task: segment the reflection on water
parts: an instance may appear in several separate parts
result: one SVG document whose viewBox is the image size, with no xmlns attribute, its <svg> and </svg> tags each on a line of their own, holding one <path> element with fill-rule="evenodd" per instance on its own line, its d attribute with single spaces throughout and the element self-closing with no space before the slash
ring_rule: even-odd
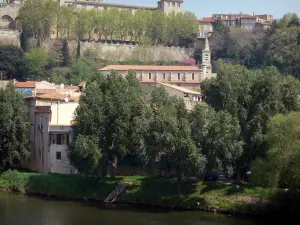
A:
<svg viewBox="0 0 300 225">
<path fill-rule="evenodd" d="M 89 204 L 91 203 L 66 202 L 42 199 L 23 196 L 0 193 L 0 225 L 101 225 L 172 225 L 255 225 L 255 223 L 248 221 L 216 214 L 200 212 L 177 212 L 148 209 L 128 209 L 128 207 L 122 206 L 117 208 L 109 207 L 109 209 L 95 203 Z"/>
</svg>

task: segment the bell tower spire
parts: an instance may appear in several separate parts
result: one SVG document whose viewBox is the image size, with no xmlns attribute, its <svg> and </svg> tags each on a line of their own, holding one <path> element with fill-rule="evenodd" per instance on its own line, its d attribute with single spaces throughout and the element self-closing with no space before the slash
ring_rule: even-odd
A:
<svg viewBox="0 0 300 225">
<path fill-rule="evenodd" d="M 212 73 L 211 56 L 211 54 L 208 38 L 207 34 L 206 36 L 205 41 L 205 46 L 203 50 L 202 51 L 202 66 L 205 66 L 206 68 L 206 73 L 210 74 L 211 73 Z"/>
</svg>

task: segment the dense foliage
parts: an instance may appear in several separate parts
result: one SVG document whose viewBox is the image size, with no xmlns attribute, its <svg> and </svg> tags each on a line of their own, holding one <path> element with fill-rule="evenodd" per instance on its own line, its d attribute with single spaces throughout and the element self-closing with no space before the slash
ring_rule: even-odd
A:
<svg viewBox="0 0 300 225">
<path fill-rule="evenodd" d="M 272 118 L 268 127 L 267 142 L 269 149 L 266 158 L 257 160 L 254 165 L 253 170 L 254 177 L 252 179 L 255 184 L 289 188 L 296 190 L 300 188 L 300 153 L 299 149 L 300 113 L 298 112 L 294 112 L 284 115 L 280 114 Z"/>
<path fill-rule="evenodd" d="M 51 28 L 56 27 L 56 38 L 65 37 L 69 38 L 71 34 L 75 34 L 80 39 L 95 39 L 110 40 L 131 41 L 140 42 L 142 37 L 150 38 L 153 44 L 171 44 L 186 43 L 196 38 L 196 34 L 198 30 L 197 18 L 194 13 L 187 12 L 180 14 L 173 14 L 167 15 L 160 11 L 154 10 L 144 10 L 140 9 L 133 13 L 128 10 L 108 9 L 103 11 L 94 9 L 90 10 L 75 9 L 67 6 L 60 6 L 58 1 L 51 0 L 28 0 L 19 13 L 18 19 L 31 35 L 43 39 L 49 37 L 51 33 Z"/>
<path fill-rule="evenodd" d="M 25 59 L 23 51 L 19 48 L 14 46 L 4 45 L 0 45 L 0 72 L 2 72 L 2 75 L 6 75 L 8 79 L 22 79 L 24 75 L 25 65 L 26 62 Z"/>
<path fill-rule="evenodd" d="M 300 84 L 297 79 L 290 77 L 283 77 L 274 67 L 266 68 L 263 70 L 250 70 L 238 65 L 229 65 L 223 64 L 216 78 L 203 82 L 201 86 L 207 103 L 211 105 L 217 112 L 227 112 L 237 119 L 241 130 L 239 139 L 243 143 L 243 152 L 236 162 L 237 174 L 239 178 L 241 170 L 245 172 L 249 169 L 254 159 L 265 156 L 267 148 L 265 140 L 268 123 L 271 117 L 279 113 L 285 113 L 291 111 L 299 111 L 299 90 Z"/>
<path fill-rule="evenodd" d="M 28 132 L 27 115 L 27 108 L 24 103 L 24 98 L 14 87 L 12 83 L 9 83 L 6 88 L 0 88 L 0 166 L 8 167 L 13 165 L 18 166 L 23 162 L 25 162 L 29 155 L 28 146 L 28 137 L 27 130 Z"/>
<path fill-rule="evenodd" d="M 276 21 L 265 31 L 262 30 L 250 32 L 239 28 L 229 28 L 224 25 L 221 20 L 216 21 L 214 28 L 214 32 L 211 37 L 210 41 L 213 58 L 216 60 L 220 58 L 227 62 L 241 64 L 246 66 L 251 69 L 256 68 L 260 68 L 271 65 L 275 66 L 285 75 L 292 75 L 299 78 L 300 70 L 300 54 L 299 56 L 300 48 L 300 19 L 297 14 L 286 13 L 280 20 Z"/>
</svg>

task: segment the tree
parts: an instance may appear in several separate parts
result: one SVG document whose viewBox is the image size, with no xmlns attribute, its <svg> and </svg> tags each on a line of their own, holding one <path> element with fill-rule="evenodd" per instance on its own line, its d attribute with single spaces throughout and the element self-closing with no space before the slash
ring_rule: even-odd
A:
<svg viewBox="0 0 300 225">
<path fill-rule="evenodd" d="M 25 59 L 24 55 L 23 50 L 15 46 L 8 46 L 2 45 L 4 46 L 0 46 L 0 71 L 1 71 L 6 75 L 8 79 L 24 79 Z"/>
<path fill-rule="evenodd" d="M 144 135 L 144 147 L 139 153 L 140 157 L 148 169 L 153 172 L 155 168 L 155 162 L 160 159 L 165 158 L 170 169 L 176 172 L 178 179 L 182 179 L 186 175 L 199 175 L 203 172 L 205 165 L 205 159 L 201 153 L 197 151 L 196 147 L 191 137 L 191 132 L 188 120 L 188 113 L 183 100 L 172 97 L 170 97 L 163 87 L 153 89 L 152 98 L 150 104 L 152 116 L 148 120 L 147 129 Z"/>
<path fill-rule="evenodd" d="M 29 50 L 28 35 L 26 32 L 26 30 L 23 30 L 20 37 L 20 44 L 23 51 L 24 52 L 28 52 Z"/>
<path fill-rule="evenodd" d="M 26 54 L 26 66 L 27 70 L 26 75 L 28 77 L 30 77 L 35 80 L 37 79 L 41 79 L 42 76 L 44 76 L 45 68 L 49 61 L 49 57 L 48 53 L 45 49 L 41 48 L 32 48 L 31 51 Z"/>
<path fill-rule="evenodd" d="M 71 68 L 70 77 L 68 77 L 71 83 L 76 84 L 77 84 L 83 81 L 89 80 L 94 76 L 98 73 L 97 72 L 93 63 L 91 62 L 93 61 L 88 61 L 87 59 L 83 59 L 79 58 L 80 59 L 73 60 L 71 64 Z"/>
<path fill-rule="evenodd" d="M 81 44 L 79 38 L 78 41 L 76 51 L 76 57 L 77 59 L 80 58 L 81 52 Z"/>
<path fill-rule="evenodd" d="M 64 66 L 68 66 L 69 64 L 69 60 L 70 56 L 69 55 L 69 51 L 68 42 L 66 38 L 65 38 L 63 42 L 63 46 L 62 50 L 63 56 L 63 60 L 62 65 Z"/>
<path fill-rule="evenodd" d="M 202 83 L 201 88 L 205 96 L 205 101 L 213 107 L 217 111 L 224 111 L 229 113 L 238 119 L 241 130 L 240 141 L 243 141 L 243 152 L 236 162 L 238 179 L 240 180 L 240 176 L 250 168 L 251 164 L 256 158 L 265 156 L 267 149 L 265 138 L 267 131 L 267 125 L 271 117 L 279 113 L 287 112 L 290 110 L 295 110 L 299 109 L 298 90 L 298 86 L 299 82 L 289 76 L 288 80 L 284 79 L 275 67 L 270 67 L 260 70 L 251 71 L 240 66 L 223 64 L 216 79 L 207 80 Z M 295 85 L 291 84 L 295 81 Z"/>
<path fill-rule="evenodd" d="M 130 74 L 125 78 L 118 74 L 112 72 L 106 76 L 96 76 L 89 81 L 84 95 L 80 98 L 80 104 L 76 111 L 76 124 L 74 127 L 74 143 L 79 143 L 82 148 L 74 146 L 70 147 L 70 160 L 72 164 L 82 172 L 85 172 L 85 158 L 92 162 L 89 170 L 93 175 L 97 175 L 104 179 L 107 175 L 109 168 L 111 168 L 111 174 L 113 175 L 119 159 L 125 154 L 133 148 L 133 143 L 140 143 L 140 140 L 135 141 L 135 138 L 139 136 L 132 133 L 136 124 L 144 114 L 145 104 L 143 92 L 134 74 Z"/>
<path fill-rule="evenodd" d="M 27 159 L 30 153 L 28 150 L 28 139 L 27 134 L 28 130 L 27 117 L 27 109 L 24 103 L 24 98 L 14 87 L 12 82 L 7 85 L 6 89 L 0 89 L 0 165 L 2 166 L 9 167 L 13 165 L 18 166 Z"/>
<path fill-rule="evenodd" d="M 56 16 L 55 15 L 57 10 L 59 6 L 59 2 L 54 0 L 26 0 L 26 4 L 21 8 L 18 14 L 18 20 L 26 30 L 28 30 L 29 34 L 39 39 L 44 39 L 50 36 L 51 32 L 51 28 L 54 24 Z"/>
<path fill-rule="evenodd" d="M 293 112 L 285 115 L 277 115 L 271 119 L 268 128 L 267 141 L 269 149 L 265 159 L 258 159 L 254 164 L 252 170 L 253 174 L 252 181 L 254 184 L 275 187 L 282 187 L 297 190 L 300 188 L 300 153 L 299 148 L 300 144 L 299 140 L 300 122 L 300 112 Z"/>
<path fill-rule="evenodd" d="M 197 145 L 198 151 L 206 157 L 207 163 L 207 168 L 206 166 L 208 172 L 215 172 L 217 173 L 222 172 L 227 174 L 231 176 L 233 173 L 235 167 L 236 161 L 242 154 L 243 144 L 240 138 L 240 127 L 237 119 L 233 117 L 228 113 L 221 111 L 217 113 L 209 106 L 205 104 L 198 104 L 193 111 L 190 116 L 190 121 L 192 133 L 193 140 Z"/>
</svg>

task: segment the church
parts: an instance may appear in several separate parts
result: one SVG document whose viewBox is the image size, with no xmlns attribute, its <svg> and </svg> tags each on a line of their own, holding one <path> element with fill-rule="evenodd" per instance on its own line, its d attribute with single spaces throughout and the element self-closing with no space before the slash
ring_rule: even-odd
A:
<svg viewBox="0 0 300 225">
<path fill-rule="evenodd" d="M 174 65 L 170 66 L 154 65 L 110 65 L 103 68 L 99 68 L 99 72 L 108 73 L 113 70 L 126 77 L 129 71 L 135 71 L 137 79 L 143 84 L 151 85 L 155 85 L 161 83 L 166 83 L 184 88 L 191 90 L 198 90 L 200 86 L 200 83 L 206 79 L 216 77 L 216 74 L 212 72 L 211 57 L 211 53 L 209 45 L 208 39 L 206 36 L 205 42 L 205 46 L 202 52 L 202 61 L 201 65 L 188 66 L 184 65 Z"/>
<path fill-rule="evenodd" d="M 183 4 L 184 4 L 183 0 L 160 0 L 157 2 L 157 6 L 154 7 L 139 5 L 121 4 L 117 3 L 107 2 L 103 0 L 57 0 L 60 1 L 60 5 L 74 6 L 77 8 L 104 10 L 110 8 L 115 8 L 119 9 L 128 10 L 132 12 L 132 13 L 136 13 L 134 12 L 139 9 L 152 10 L 159 10 L 167 14 L 174 12 L 175 13 L 182 13 L 183 11 Z"/>
</svg>

